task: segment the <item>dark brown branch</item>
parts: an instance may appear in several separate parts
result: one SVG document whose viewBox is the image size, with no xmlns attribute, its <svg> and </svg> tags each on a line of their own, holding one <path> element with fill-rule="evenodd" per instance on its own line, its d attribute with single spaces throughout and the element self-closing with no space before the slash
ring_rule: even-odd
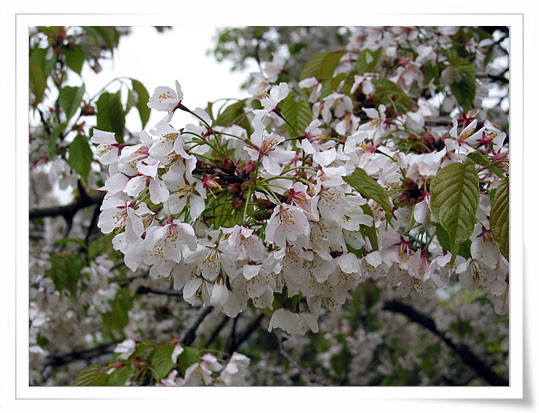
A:
<svg viewBox="0 0 539 413">
<path fill-rule="evenodd" d="M 136 291 L 136 295 L 147 294 L 154 294 L 172 296 L 183 296 L 183 290 L 171 290 L 157 289 L 149 287 L 144 286 L 140 285 Z"/>
<path fill-rule="evenodd" d="M 309 381 L 313 383 L 317 383 L 326 386 L 334 386 L 330 383 L 316 377 L 309 371 L 304 368 L 287 353 L 284 348 L 282 335 L 274 330 L 275 335 L 277 336 L 279 353 L 285 358 L 293 365 L 303 374 L 308 377 Z"/>
<path fill-rule="evenodd" d="M 29 214 L 29 219 L 33 220 L 41 218 L 50 217 L 61 216 L 67 219 L 71 219 L 80 209 L 95 205 L 100 205 L 104 199 L 105 193 L 83 197 L 78 197 L 73 203 L 63 206 L 59 206 L 40 208 L 30 209 Z"/>
<path fill-rule="evenodd" d="M 259 325 L 262 319 L 266 316 L 262 313 L 260 313 L 246 328 L 242 334 L 236 339 L 234 345 L 229 348 L 229 354 L 231 354 L 239 348 L 242 343 L 246 341 Z"/>
<path fill-rule="evenodd" d="M 214 307 L 210 306 L 203 306 L 198 312 L 196 316 L 192 322 L 189 326 L 183 333 L 180 339 L 180 342 L 185 345 L 188 346 L 192 344 L 196 337 L 196 331 L 207 315 L 212 311 Z"/>
<path fill-rule="evenodd" d="M 94 348 L 83 350 L 74 351 L 63 355 L 53 355 L 49 356 L 49 365 L 57 367 L 79 360 L 85 360 L 94 358 L 108 353 L 112 353 L 117 343 L 111 343 L 109 344 L 104 344 Z"/>
<path fill-rule="evenodd" d="M 462 361 L 474 370 L 491 385 L 496 386 L 509 386 L 508 380 L 495 372 L 468 347 L 464 344 L 456 344 L 442 332 L 438 330 L 433 319 L 419 312 L 411 306 L 396 300 L 386 301 L 383 308 L 386 310 L 404 315 L 414 322 L 429 330 L 437 336 L 460 357 Z"/>
<path fill-rule="evenodd" d="M 223 316 L 221 322 L 213 332 L 206 342 L 202 347 L 204 348 L 208 348 L 215 340 L 218 336 L 219 334 L 226 325 L 230 319 L 231 318 L 225 315 L 226 316 Z"/>
</svg>

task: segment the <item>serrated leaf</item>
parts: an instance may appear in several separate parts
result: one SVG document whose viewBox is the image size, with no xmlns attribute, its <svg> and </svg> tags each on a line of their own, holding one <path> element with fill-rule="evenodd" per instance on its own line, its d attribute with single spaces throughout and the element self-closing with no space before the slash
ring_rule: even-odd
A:
<svg viewBox="0 0 539 413">
<path fill-rule="evenodd" d="M 282 115 L 286 121 L 284 126 L 291 136 L 295 136 L 302 135 L 307 127 L 312 121 L 312 112 L 309 104 L 305 98 L 301 97 L 295 99 L 293 95 L 289 94 L 281 103 L 279 107 Z"/>
<path fill-rule="evenodd" d="M 451 90 L 457 101 L 464 111 L 468 111 L 471 107 L 475 98 L 476 92 L 475 68 L 473 63 L 464 58 L 456 56 L 449 59 L 449 65 L 459 74 L 450 86 Z"/>
<path fill-rule="evenodd" d="M 66 64 L 71 70 L 80 75 L 81 73 L 84 62 L 86 60 L 86 56 L 80 47 L 76 46 L 72 49 L 67 49 L 64 51 L 66 62 Z"/>
<path fill-rule="evenodd" d="M 93 161 L 93 153 L 89 143 L 88 138 L 83 135 L 77 135 L 74 139 L 69 146 L 69 154 L 68 158 L 70 166 L 78 173 L 85 182 L 87 181 L 88 174 L 91 168 L 91 165 Z"/>
<path fill-rule="evenodd" d="M 167 376 L 175 364 L 172 360 L 171 356 L 174 350 L 174 345 L 170 344 L 166 344 L 157 348 L 155 351 L 151 361 L 157 379 L 161 379 Z"/>
<path fill-rule="evenodd" d="M 109 117 L 110 123 L 117 139 L 121 143 L 123 143 L 123 138 L 125 126 L 125 114 L 122 103 L 120 93 L 115 93 L 117 94 L 112 95 L 109 102 Z"/>
<path fill-rule="evenodd" d="M 66 128 L 66 124 L 65 122 L 55 128 L 51 133 L 49 137 L 48 146 L 48 152 L 49 156 L 53 157 L 56 153 L 57 147 L 57 140 L 60 135 L 64 130 Z"/>
<path fill-rule="evenodd" d="M 180 367 L 180 373 L 184 376 L 187 368 L 194 364 L 199 362 L 201 358 L 200 351 L 193 347 L 184 347 L 183 352 L 179 355 L 178 359 L 178 363 Z"/>
<path fill-rule="evenodd" d="M 452 262 L 459 252 L 460 245 L 471 236 L 474 228 L 479 199 L 479 182 L 478 175 L 473 162 L 469 158 L 463 163 L 452 163 L 439 170 L 430 185 L 431 197 L 430 208 L 436 218 L 446 231 L 449 237 L 449 249 L 452 254 Z"/>
<path fill-rule="evenodd" d="M 367 236 L 374 251 L 378 251 L 379 249 L 376 229 L 374 225 L 373 226 L 369 226 L 361 224 L 360 228 L 364 234 Z M 374 216 L 371 207 L 367 204 L 362 204 L 361 207 L 364 213 L 372 217 L 374 223 Z"/>
<path fill-rule="evenodd" d="M 58 99 L 62 109 L 65 113 L 66 117 L 66 121 L 69 121 L 78 110 L 83 100 L 83 96 L 85 91 L 84 85 L 79 87 L 69 86 L 64 86 L 60 91 Z"/>
<path fill-rule="evenodd" d="M 44 75 L 41 67 L 34 59 L 30 57 L 29 60 L 29 83 L 30 89 L 33 93 L 35 97 L 36 104 L 41 102 L 46 88 L 46 79 Z"/>
<path fill-rule="evenodd" d="M 117 369 L 109 375 L 103 385 L 110 386 L 124 386 L 130 376 L 134 373 L 135 369 L 131 366 L 123 366 Z"/>
<path fill-rule="evenodd" d="M 325 52 L 315 55 L 304 67 L 300 76 L 300 80 L 312 77 L 316 77 L 319 79 L 324 79 L 331 78 L 339 62 L 340 58 L 345 54 L 342 50 L 337 52 Z"/>
<path fill-rule="evenodd" d="M 112 337 L 117 333 L 123 334 L 123 330 L 127 325 L 129 321 L 129 311 L 133 305 L 133 300 L 130 292 L 128 288 L 122 288 L 118 290 L 114 299 L 109 301 L 111 310 L 104 313 L 102 315 L 103 326 L 106 334 Z"/>
<path fill-rule="evenodd" d="M 84 265 L 83 261 L 79 256 L 61 255 L 52 255 L 49 259 L 51 266 L 48 270 L 45 271 L 45 275 L 50 278 L 53 282 L 57 291 L 61 292 L 65 290 L 68 291 L 72 299 L 75 299 L 78 291 L 80 281 L 82 277 L 81 271 Z"/>
<path fill-rule="evenodd" d="M 34 60 L 40 65 L 41 69 L 46 80 L 51 73 L 54 67 L 55 61 L 55 57 L 47 59 L 48 49 L 38 48 L 32 52 L 31 57 Z"/>
<path fill-rule="evenodd" d="M 151 109 L 147 105 L 150 97 L 148 91 L 140 81 L 133 79 L 131 79 L 133 90 L 136 95 L 136 107 L 139 113 L 142 125 L 142 129 L 144 129 L 150 117 Z"/>
<path fill-rule="evenodd" d="M 369 49 L 364 49 L 358 56 L 356 62 L 356 69 L 359 75 L 368 72 L 374 72 L 376 69 L 380 60 L 382 53 L 382 49 L 378 49 L 377 51 L 372 51 Z"/>
<path fill-rule="evenodd" d="M 83 370 L 75 379 L 73 383 L 74 386 L 95 386 L 98 379 L 102 374 L 100 365 L 91 365 Z"/>
<path fill-rule="evenodd" d="M 468 154 L 468 158 L 472 159 L 475 163 L 482 166 L 486 166 L 492 163 L 491 162 L 485 155 L 478 151 L 475 151 Z M 505 176 L 505 171 L 497 165 L 493 165 L 486 168 L 495 174 L 499 177 L 503 179 Z"/>
<path fill-rule="evenodd" d="M 510 231 L 509 218 L 509 177 L 505 177 L 501 182 L 497 189 L 491 209 L 491 213 L 489 219 L 491 232 L 502 255 L 509 261 L 509 235 Z"/>
<path fill-rule="evenodd" d="M 377 99 L 387 107 L 395 109 L 397 113 L 402 114 L 412 110 L 413 106 L 413 101 L 407 93 L 403 90 L 401 86 L 387 79 L 375 79 L 371 82 L 375 87 L 375 98 Z"/>
<path fill-rule="evenodd" d="M 370 198 L 377 202 L 384 210 L 387 221 L 390 222 L 392 215 L 392 208 L 387 191 L 361 168 L 356 168 L 352 175 L 348 176 L 343 176 L 343 180 L 348 183 L 363 196 Z"/>
<path fill-rule="evenodd" d="M 129 360 L 131 360 L 139 356 L 146 357 L 147 353 L 151 353 L 151 352 L 156 346 L 153 342 L 147 341 L 140 341 L 142 342 L 138 343 L 135 350 L 129 358 Z"/>
</svg>

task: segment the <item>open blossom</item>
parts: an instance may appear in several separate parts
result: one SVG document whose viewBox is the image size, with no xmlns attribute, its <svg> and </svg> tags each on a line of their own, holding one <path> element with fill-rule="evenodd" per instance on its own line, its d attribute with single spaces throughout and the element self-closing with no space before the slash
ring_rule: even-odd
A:
<svg viewBox="0 0 539 413">
<path fill-rule="evenodd" d="M 287 204 L 282 204 L 275 208 L 275 209 L 267 224 L 265 235 L 267 241 L 271 242 L 280 247 L 284 247 L 287 242 L 293 242 L 303 237 L 308 237 L 310 230 L 308 220 L 303 210 L 295 206 Z"/>
<path fill-rule="evenodd" d="M 176 90 L 169 87 L 161 86 L 156 88 L 153 95 L 149 100 L 148 105 L 149 108 L 154 109 L 160 111 L 172 112 L 176 109 L 183 99 L 183 95 L 180 84 L 176 80 Z"/>
<path fill-rule="evenodd" d="M 100 130 L 94 128 L 92 137 L 91 142 L 98 144 L 97 151 L 99 158 L 101 163 L 105 165 L 109 165 L 114 162 L 118 161 L 119 158 L 121 145 L 117 141 L 114 133 Z"/>
<path fill-rule="evenodd" d="M 282 82 L 278 86 L 274 86 L 270 91 L 269 97 L 264 98 L 260 101 L 262 105 L 267 111 L 271 111 L 276 108 L 278 104 L 288 96 L 289 92 L 289 87 L 287 83 Z"/>
<path fill-rule="evenodd" d="M 286 150 L 278 146 L 284 141 L 284 137 L 281 136 L 274 133 L 268 133 L 263 129 L 262 128 L 255 130 L 251 137 L 252 146 L 246 146 L 245 149 L 254 161 L 261 160 L 264 167 L 271 175 L 279 175 L 282 170 L 281 164 L 291 161 L 295 155 L 295 151 Z"/>
</svg>

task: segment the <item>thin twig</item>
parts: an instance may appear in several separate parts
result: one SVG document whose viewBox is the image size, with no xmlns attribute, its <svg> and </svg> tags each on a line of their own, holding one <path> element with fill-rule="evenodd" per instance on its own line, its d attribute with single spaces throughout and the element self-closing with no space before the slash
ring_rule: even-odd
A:
<svg viewBox="0 0 539 413">
<path fill-rule="evenodd" d="M 316 377 L 309 371 L 304 368 L 287 353 L 284 348 L 282 335 L 274 331 L 275 335 L 277 336 L 279 353 L 298 369 L 303 374 L 308 377 L 309 381 L 313 383 L 317 383 L 326 386 L 334 386 L 330 383 Z"/>
</svg>

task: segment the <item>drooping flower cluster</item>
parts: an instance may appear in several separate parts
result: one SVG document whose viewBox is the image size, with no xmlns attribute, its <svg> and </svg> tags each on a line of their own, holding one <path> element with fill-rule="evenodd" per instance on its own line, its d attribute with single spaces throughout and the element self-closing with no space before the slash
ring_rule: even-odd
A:
<svg viewBox="0 0 539 413">
<path fill-rule="evenodd" d="M 335 76 L 345 75 L 328 91 L 317 76 L 307 77 L 297 84 L 278 80 L 284 63 L 279 57 L 264 73 L 257 74 L 252 97 L 243 104 L 240 123 L 226 122 L 201 108 L 191 111 L 182 103 L 184 96 L 178 83 L 175 90 L 164 86 L 156 89 L 147 106 L 168 113 L 149 133 L 142 131 L 139 142 L 119 143 L 112 132 L 94 130 L 93 138 L 102 164 L 108 166 L 108 177 L 103 188 L 106 192 L 98 225 L 104 233 L 116 232 L 112 245 L 125 255 L 125 264 L 133 271 L 148 265 L 151 277 L 171 280 L 187 302 L 214 306 L 232 318 L 251 305 L 271 312 L 270 330 L 278 327 L 290 333 L 317 332 L 320 311 L 338 311 L 361 280 L 385 278 L 403 297 L 413 292 L 430 295 L 449 285 L 456 273 L 463 288 L 471 290 L 481 287 L 486 291 L 500 313 L 507 311 L 508 263 L 493 240 L 489 225 L 490 204 L 487 192 L 495 188 L 501 179 L 487 167 L 479 171 L 483 187 L 469 253 L 453 257 L 446 246 L 430 206 L 429 184 L 443 166 L 464 161 L 474 151 L 502 166 L 507 154 L 504 132 L 478 114 L 457 114 L 443 126 L 428 123 L 441 114 L 435 96 L 397 101 L 383 98 L 395 87 L 404 93 L 415 88 L 450 90 L 453 66 L 449 65 L 439 81 L 448 83 L 437 86 L 424 82 L 425 66 L 450 60 L 432 45 L 448 43 L 450 31 L 389 30 L 359 29 L 335 69 Z M 382 188 L 392 194 L 389 207 L 368 196 L 348 180 L 359 167 Z M 196 121 L 178 129 L 171 124 L 175 110 L 189 111 Z M 417 43 L 416 55 L 400 56 L 399 42 Z M 371 71 L 356 73 L 360 56 Z M 297 110 L 298 99 L 308 105 L 310 114 Z M 479 56 L 485 44 L 473 46 Z M 353 81 L 346 83 L 345 76 L 351 72 Z M 292 120 L 304 113 L 303 123 Z"/>
</svg>

